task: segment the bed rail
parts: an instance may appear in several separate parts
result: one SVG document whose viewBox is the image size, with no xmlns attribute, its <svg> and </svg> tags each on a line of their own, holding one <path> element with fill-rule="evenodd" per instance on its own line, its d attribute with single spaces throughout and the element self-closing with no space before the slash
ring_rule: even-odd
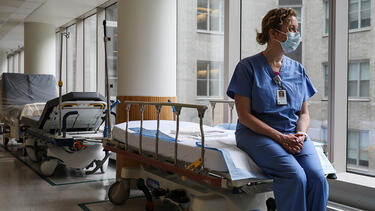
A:
<svg viewBox="0 0 375 211">
<path fill-rule="evenodd" d="M 203 127 L 203 118 L 206 111 L 208 107 L 204 105 L 186 104 L 181 103 L 159 102 L 153 102 L 131 101 L 125 101 L 126 117 L 125 145 L 125 149 L 127 152 L 129 148 L 128 141 L 128 134 L 129 112 L 132 105 L 138 105 L 140 109 L 141 115 L 139 137 L 139 154 L 142 155 L 142 136 L 144 112 L 144 106 L 155 106 L 157 113 L 157 126 L 155 146 L 155 154 L 154 156 L 157 161 L 159 158 L 159 149 L 158 151 L 159 144 L 159 140 L 160 114 L 163 106 L 171 106 L 175 108 L 176 122 L 176 132 L 174 144 L 174 165 L 178 166 L 177 165 L 178 136 L 179 132 L 179 123 L 180 119 L 179 119 L 182 108 L 191 108 L 197 110 L 200 122 L 201 142 L 202 140 L 201 149 L 201 159 L 202 163 L 201 167 L 202 171 L 204 169 L 205 141 Z"/>
<path fill-rule="evenodd" d="M 228 123 L 232 123 L 233 119 L 233 113 L 235 101 L 231 100 L 209 100 L 210 106 L 211 104 L 212 112 L 211 110 L 212 114 L 212 125 L 214 125 L 214 113 L 216 104 L 219 103 L 228 104 L 228 105 L 230 109 L 230 122 Z"/>
</svg>

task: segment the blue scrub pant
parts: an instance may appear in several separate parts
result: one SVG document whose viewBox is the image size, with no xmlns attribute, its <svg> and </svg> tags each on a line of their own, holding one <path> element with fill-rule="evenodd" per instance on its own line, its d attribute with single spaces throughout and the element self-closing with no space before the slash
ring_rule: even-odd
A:
<svg viewBox="0 0 375 211">
<path fill-rule="evenodd" d="M 289 153 L 285 150 L 276 142 L 268 137 L 256 134 L 247 128 L 242 128 L 236 131 L 236 136 L 237 146 L 249 154 L 249 155 L 267 175 L 273 179 L 273 187 L 276 204 L 278 211 L 321 211 L 326 210 L 329 188 L 315 148 L 311 140 L 307 139 L 304 143 L 304 149 L 299 153 L 294 155 Z"/>
</svg>

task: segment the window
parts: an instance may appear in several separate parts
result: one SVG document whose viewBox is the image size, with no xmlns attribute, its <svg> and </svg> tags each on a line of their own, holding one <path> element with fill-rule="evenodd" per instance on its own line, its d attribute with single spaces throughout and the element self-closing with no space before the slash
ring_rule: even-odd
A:
<svg viewBox="0 0 375 211">
<path fill-rule="evenodd" d="M 298 29 L 302 37 L 302 0 L 279 0 L 279 7 L 283 7 L 290 8 L 294 9 L 297 13 Z M 288 54 L 285 54 L 288 56 L 293 59 L 302 63 L 302 41 L 301 43 L 295 51 Z"/>
<path fill-rule="evenodd" d="M 216 32 L 223 32 L 224 28 L 224 0 L 198 0 L 197 3 L 197 29 L 201 31 Z"/>
<path fill-rule="evenodd" d="M 369 97 L 370 83 L 370 69 L 369 62 L 354 62 L 349 64 L 348 72 L 348 96 L 351 97 Z"/>
<path fill-rule="evenodd" d="M 369 143 L 369 131 L 361 131 L 349 130 L 348 133 L 348 152 L 347 156 L 348 170 L 353 169 L 358 169 L 355 167 L 367 167 L 364 169 L 361 170 L 366 170 L 369 165 L 368 151 Z"/>
<path fill-rule="evenodd" d="M 76 67 L 76 26 L 75 24 L 67 28 L 68 37 L 66 39 L 66 82 L 67 92 L 76 91 L 76 84 L 78 83 L 76 74 L 77 74 Z"/>
<path fill-rule="evenodd" d="M 97 73 L 96 68 L 97 39 L 96 38 L 97 34 L 96 29 L 97 24 L 96 23 L 96 14 L 95 14 L 85 19 L 84 20 L 84 91 L 86 92 L 91 91 L 95 92 L 96 90 Z"/>
<path fill-rule="evenodd" d="M 107 22 L 107 36 L 111 38 L 111 42 L 107 42 L 107 54 L 108 64 L 109 78 L 110 92 L 110 96 L 117 96 L 117 82 L 118 78 L 117 65 L 117 58 L 118 54 L 117 45 L 117 4 L 115 4 L 110 6 L 105 9 L 105 14 Z"/>
<path fill-rule="evenodd" d="M 370 0 L 349 0 L 349 29 L 358 29 L 370 26 L 371 6 Z"/>
<path fill-rule="evenodd" d="M 211 97 L 220 98 L 224 97 L 224 47 L 224 0 L 198 0 L 192 1 L 178 0 L 177 21 L 177 60 L 176 81 L 177 97 L 179 102 L 190 103 L 207 103 L 207 101 L 203 102 L 204 98 Z M 186 109 L 180 116 L 181 120 L 199 122 L 195 110 Z M 215 110 L 215 120 L 222 121 L 224 114 L 223 110 L 218 107 Z M 206 112 L 204 120 L 206 124 L 211 124 L 211 112 Z"/>
<path fill-rule="evenodd" d="M 325 18 L 324 23 L 325 28 L 324 29 L 324 34 L 328 34 L 329 28 L 329 1 L 327 0 L 325 0 L 324 3 Z"/>
<path fill-rule="evenodd" d="M 197 96 L 211 97 L 216 96 L 214 97 L 219 97 L 223 95 L 223 85 L 222 87 L 223 79 L 223 63 L 221 62 L 199 61 L 197 61 Z"/>
<path fill-rule="evenodd" d="M 326 64 L 323 64 L 323 68 L 324 82 L 324 97 L 328 97 L 328 64 L 324 63 Z"/>
</svg>

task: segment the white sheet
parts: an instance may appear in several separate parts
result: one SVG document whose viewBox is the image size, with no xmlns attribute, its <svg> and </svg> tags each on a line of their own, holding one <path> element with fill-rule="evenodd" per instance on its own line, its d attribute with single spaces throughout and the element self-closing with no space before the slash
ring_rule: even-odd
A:
<svg viewBox="0 0 375 211">
<path fill-rule="evenodd" d="M 236 146 L 234 130 L 226 130 L 219 128 L 204 126 L 206 151 L 205 152 L 205 167 L 218 171 L 228 172 L 232 180 L 252 179 L 268 178 L 248 155 Z M 199 124 L 181 121 L 178 139 L 178 159 L 189 162 L 193 162 L 200 158 L 201 149 L 200 144 L 201 142 Z M 161 120 L 160 125 L 160 130 L 163 134 L 159 142 L 159 152 L 161 155 L 174 158 L 174 141 L 176 126 L 174 121 Z M 155 152 L 155 137 L 157 124 L 155 120 L 143 121 L 143 129 L 142 148 L 144 151 Z M 139 131 L 140 121 L 129 121 L 129 138 L 128 142 L 130 146 L 139 148 L 139 133 L 134 131 Z M 125 143 L 125 133 L 126 123 L 122 123 L 114 126 L 113 133 L 113 138 L 124 143 Z M 324 155 L 322 150 L 317 150 L 324 170 L 326 174 L 336 173 L 332 166 Z"/>
</svg>

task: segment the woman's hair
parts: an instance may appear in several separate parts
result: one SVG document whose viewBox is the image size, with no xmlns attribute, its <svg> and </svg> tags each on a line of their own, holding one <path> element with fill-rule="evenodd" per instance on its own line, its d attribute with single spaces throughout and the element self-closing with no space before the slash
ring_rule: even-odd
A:
<svg viewBox="0 0 375 211">
<path fill-rule="evenodd" d="M 297 17 L 297 14 L 295 10 L 291 8 L 277 8 L 271 10 L 266 14 L 262 20 L 262 31 L 260 32 L 259 33 L 257 29 L 256 32 L 256 38 L 257 42 L 261 45 L 263 45 L 269 42 L 270 40 L 269 33 L 269 29 L 274 29 L 281 30 L 282 27 L 285 22 L 289 17 L 293 16 Z"/>
</svg>

